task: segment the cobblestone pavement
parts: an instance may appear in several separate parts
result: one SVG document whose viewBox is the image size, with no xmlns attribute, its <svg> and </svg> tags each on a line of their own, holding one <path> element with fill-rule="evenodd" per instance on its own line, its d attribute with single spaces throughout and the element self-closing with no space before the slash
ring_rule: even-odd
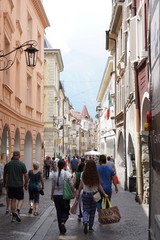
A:
<svg viewBox="0 0 160 240">
<path fill-rule="evenodd" d="M 134 201 L 135 195 L 136 194 L 125 191 L 119 186 L 119 193 L 115 194 L 113 190 L 112 202 L 112 206 L 116 205 L 119 207 L 121 215 L 121 220 L 118 224 L 102 225 L 98 224 L 98 216 L 96 212 L 94 228 L 95 231 L 93 233 L 89 233 L 85 235 L 83 232 L 83 224 L 77 221 L 77 216 L 71 214 L 66 224 L 67 229 L 67 233 L 63 236 L 59 234 L 54 204 L 50 199 L 51 180 L 45 180 L 45 195 L 41 197 L 40 202 L 40 206 L 41 212 L 39 216 L 29 216 L 28 211 L 28 192 L 25 193 L 25 202 L 21 212 L 22 219 L 22 223 L 12 223 L 10 216 L 6 215 L 4 206 L 0 207 L 0 239 L 6 240 L 10 239 L 23 240 L 61 240 L 65 239 L 72 240 L 79 240 L 83 239 L 98 240 L 102 239 L 115 240 L 148 240 L 148 206 L 140 205 Z M 0 203 L 5 205 L 5 197 L 0 198 Z"/>
<path fill-rule="evenodd" d="M 29 206 L 29 196 L 28 191 L 25 191 L 25 199 L 24 204 L 21 211 L 21 219 L 22 219 L 21 223 L 15 222 L 11 222 L 11 216 L 5 214 L 6 207 L 1 204 L 5 205 L 5 196 L 0 197 L 0 239 L 6 240 L 11 239 L 21 240 L 24 236 L 26 239 L 30 239 L 30 238 L 34 233 L 38 227 L 44 219 L 46 215 L 47 210 L 50 211 L 53 209 L 53 204 L 50 197 L 51 189 L 51 180 L 43 180 L 45 181 L 45 185 L 44 190 L 45 194 L 44 196 L 40 196 L 40 215 L 36 216 L 28 214 Z"/>
</svg>

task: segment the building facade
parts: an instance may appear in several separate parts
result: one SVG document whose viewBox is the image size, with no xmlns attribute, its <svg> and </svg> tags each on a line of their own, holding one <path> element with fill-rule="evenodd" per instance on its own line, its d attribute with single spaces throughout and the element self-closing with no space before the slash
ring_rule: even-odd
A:
<svg viewBox="0 0 160 240">
<path fill-rule="evenodd" d="M 156 240 L 160 239 L 160 205 L 159 201 L 160 193 L 159 187 L 160 181 L 160 144 L 159 140 L 160 132 L 160 127 L 159 123 L 160 117 L 160 97 L 159 93 L 160 89 L 160 80 L 159 82 L 160 74 L 159 75 L 160 67 L 160 54 L 159 56 L 160 50 L 160 24 L 159 26 L 160 18 L 160 13 L 159 15 L 160 7 L 160 1 L 158 0 L 155 1 L 151 0 L 149 5 L 150 21 L 149 29 L 150 41 L 150 70 L 150 94 L 151 104 L 150 102 L 151 110 L 151 118 L 150 135 L 149 133 L 150 139 L 149 144 L 150 160 L 150 201 L 149 236 L 149 240 Z"/>
<path fill-rule="evenodd" d="M 148 1 L 136 1 L 128 0 L 126 1 L 119 0 L 113 1 L 112 10 L 112 15 L 109 30 L 106 31 L 106 50 L 108 50 L 112 56 L 115 67 L 113 70 L 112 77 L 115 82 L 114 94 L 115 98 L 114 110 L 115 114 L 114 118 L 115 124 L 115 157 L 117 172 L 125 189 L 131 191 L 136 192 L 136 200 L 140 202 L 147 203 L 149 202 L 149 165 L 148 142 L 148 130 L 145 128 L 146 124 L 146 116 L 150 109 L 149 97 L 148 64 Z M 106 93 L 108 89 L 106 85 Z"/>
<path fill-rule="evenodd" d="M 32 166 L 32 161 L 35 160 L 41 162 L 43 151 L 43 129 L 44 129 L 42 116 L 43 110 L 43 73 L 44 51 L 43 53 L 44 45 L 44 34 L 45 28 L 49 26 L 49 22 L 46 16 L 44 9 L 40 0 L 35 0 L 31 1 L 27 0 L 21 1 L 4 1 L 0 0 L 0 49 L 7 53 L 11 51 L 25 42 L 30 40 L 34 40 L 37 42 L 38 54 L 38 59 L 35 68 L 26 67 L 24 47 L 20 49 L 15 57 L 15 62 L 8 70 L 0 71 L 0 153 L 1 157 L 0 162 L 2 167 L 11 158 L 14 150 L 19 150 L 21 154 L 21 158 L 29 170 Z M 3 68 L 6 60 L 2 58 L 0 64 L 0 68 Z M 11 53 L 8 57 L 12 61 L 14 57 Z"/>
<path fill-rule="evenodd" d="M 46 38 L 45 40 L 45 44 L 44 55 L 45 59 L 44 68 L 44 116 L 43 114 L 44 122 L 44 157 L 48 155 L 49 156 L 54 157 L 62 151 L 62 141 L 59 135 L 59 127 L 60 121 L 64 120 L 63 119 L 63 110 L 62 101 L 60 93 L 61 86 L 60 79 L 60 74 L 63 70 L 63 67 L 64 69 L 61 53 L 62 52 L 58 49 L 52 49 Z M 59 118 L 61 117 L 62 119 Z"/>
<path fill-rule="evenodd" d="M 97 121 L 99 121 L 99 127 L 98 129 L 99 133 L 99 137 L 98 150 L 99 152 L 108 155 L 106 156 L 111 156 L 111 154 L 115 160 L 115 107 L 115 80 L 113 72 L 113 58 L 109 55 L 108 59 L 104 73 L 102 80 L 97 97 L 97 101 L 99 104 L 97 107 Z"/>
</svg>

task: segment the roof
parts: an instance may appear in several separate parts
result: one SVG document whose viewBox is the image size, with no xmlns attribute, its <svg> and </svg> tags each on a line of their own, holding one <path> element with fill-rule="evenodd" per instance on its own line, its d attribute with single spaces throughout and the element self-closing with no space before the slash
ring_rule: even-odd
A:
<svg viewBox="0 0 160 240">
<path fill-rule="evenodd" d="M 81 116 L 83 117 L 81 118 L 86 118 L 90 119 L 90 116 L 87 109 L 86 105 L 84 105 L 82 111 Z"/>
<path fill-rule="evenodd" d="M 79 120 L 81 120 L 81 113 L 79 112 L 77 112 L 72 109 L 70 111 L 72 116 L 76 119 Z"/>
</svg>

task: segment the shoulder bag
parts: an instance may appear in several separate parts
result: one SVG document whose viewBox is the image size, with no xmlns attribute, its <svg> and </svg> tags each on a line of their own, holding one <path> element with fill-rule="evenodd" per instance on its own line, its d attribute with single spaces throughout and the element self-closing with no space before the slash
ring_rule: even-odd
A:
<svg viewBox="0 0 160 240">
<path fill-rule="evenodd" d="M 111 203 L 108 198 L 106 199 L 105 197 L 104 201 L 104 205 L 103 208 L 98 210 L 98 221 L 102 224 L 107 224 L 118 223 L 120 221 L 121 217 L 119 210 L 117 206 L 112 207 Z M 109 208 L 106 208 L 106 202 L 107 200 L 109 204 Z"/>
<path fill-rule="evenodd" d="M 96 202 L 100 201 L 101 197 L 100 193 L 97 191 L 97 192 L 93 194 L 93 200 Z"/>
<path fill-rule="evenodd" d="M 74 198 L 74 194 L 72 190 L 72 186 L 69 181 L 70 180 L 66 179 L 66 172 L 64 175 L 64 179 L 63 194 L 63 199 L 69 200 Z"/>
</svg>

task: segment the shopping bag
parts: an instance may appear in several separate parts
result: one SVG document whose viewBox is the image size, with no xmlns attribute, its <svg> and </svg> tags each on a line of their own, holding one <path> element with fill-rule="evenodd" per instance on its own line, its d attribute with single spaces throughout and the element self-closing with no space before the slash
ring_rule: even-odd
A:
<svg viewBox="0 0 160 240">
<path fill-rule="evenodd" d="M 73 199 L 74 198 L 74 194 L 72 190 L 72 186 L 69 181 L 65 180 L 65 177 L 64 179 L 63 194 L 63 199 L 68 200 Z"/>
<path fill-rule="evenodd" d="M 93 194 L 93 199 L 96 203 L 97 202 L 101 199 L 101 196 L 99 192 L 97 190 L 97 192 Z"/>
<path fill-rule="evenodd" d="M 109 199 L 104 198 L 106 199 L 104 199 L 104 204 L 103 208 L 98 210 L 98 221 L 102 224 L 107 224 L 118 223 L 120 221 L 121 217 L 119 210 L 117 206 L 112 207 L 111 203 L 110 203 Z M 106 208 L 106 202 L 107 200 L 109 204 L 109 208 Z"/>
<path fill-rule="evenodd" d="M 76 214 L 77 212 L 78 202 L 80 201 L 76 200 L 75 200 L 70 210 L 70 211 L 72 214 Z"/>
<path fill-rule="evenodd" d="M 116 182 L 116 184 L 119 184 L 120 183 L 117 175 L 115 175 L 114 178 Z"/>
</svg>

